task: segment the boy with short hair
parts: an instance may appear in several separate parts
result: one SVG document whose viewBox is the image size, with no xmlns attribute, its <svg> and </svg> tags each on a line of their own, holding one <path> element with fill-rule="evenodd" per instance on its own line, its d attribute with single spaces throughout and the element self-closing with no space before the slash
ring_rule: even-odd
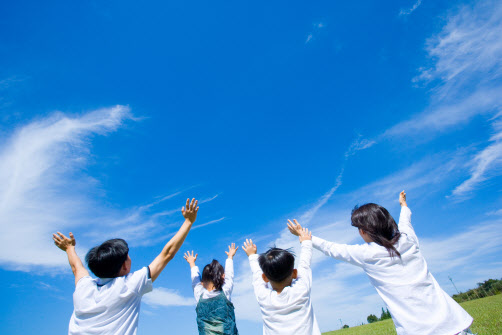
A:
<svg viewBox="0 0 502 335">
<path fill-rule="evenodd" d="M 164 247 L 162 251 L 152 262 L 149 266 L 131 273 L 131 260 L 128 254 L 129 250 L 127 243 L 121 239 L 113 239 L 91 249 L 85 257 L 89 268 L 99 279 L 92 279 L 74 250 L 76 242 L 73 234 L 69 232 L 69 238 L 59 232 L 53 235 L 54 243 L 67 254 L 70 265 L 75 276 L 75 291 L 73 295 L 74 311 L 70 321 L 68 335 L 82 334 L 91 335 L 97 334 L 122 335 L 134 335 L 137 331 L 140 306 L 142 296 L 152 290 L 152 282 L 156 280 L 169 261 L 174 257 L 183 243 L 196 218 L 198 209 L 198 201 L 187 199 L 186 207 L 181 208 L 185 221 L 177 233 Z"/>
<path fill-rule="evenodd" d="M 263 320 L 263 335 L 292 335 L 321 335 L 312 306 L 311 297 L 312 273 L 311 269 L 312 247 L 311 234 L 305 227 L 299 237 L 301 244 L 301 252 L 298 270 L 294 268 L 294 256 L 289 251 L 278 248 L 272 248 L 261 255 L 257 255 L 257 246 L 248 238 L 242 247 L 248 256 L 253 276 L 253 285 L 256 297 L 260 306 Z"/>
</svg>

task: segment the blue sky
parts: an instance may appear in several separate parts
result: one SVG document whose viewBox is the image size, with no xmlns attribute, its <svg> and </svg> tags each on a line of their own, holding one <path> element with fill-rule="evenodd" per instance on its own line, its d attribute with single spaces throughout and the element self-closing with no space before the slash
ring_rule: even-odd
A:
<svg viewBox="0 0 502 335">
<path fill-rule="evenodd" d="M 0 309 L 0 334 L 65 334 L 72 311 L 73 280 L 65 255 L 52 244 L 52 231 L 74 232 L 81 258 L 89 248 L 109 238 L 122 237 L 130 242 L 133 271 L 149 264 L 183 221 L 179 210 L 188 196 L 202 200 L 197 222 L 178 255 L 154 284 L 156 290 L 143 298 L 139 334 L 196 334 L 195 313 L 188 266 L 180 252 L 195 249 L 201 266 L 215 258 L 224 261 L 226 245 L 252 237 L 261 251 L 272 245 L 298 248 L 298 241 L 285 231 L 286 218 L 296 218 L 318 235 L 342 243 L 364 243 L 350 223 L 350 209 L 357 204 L 375 202 L 386 206 L 395 217 L 399 216 L 398 192 L 405 188 L 423 251 L 437 280 L 449 294 L 456 292 L 447 277 L 451 276 L 462 291 L 485 279 L 502 277 L 502 193 L 502 3 L 495 1 L 473 2 L 414 0 L 394 2 L 255 2 L 250 3 L 93 1 L 21 1 L 0 3 L 0 201 L 0 263 L 1 293 L 5 302 Z M 368 314 L 379 312 L 383 304 L 361 270 L 313 253 L 313 307 L 323 331 L 340 328 L 340 320 L 352 326 L 365 321 Z M 249 335 L 261 332 L 260 314 L 252 292 L 249 264 L 240 250 L 235 258 L 236 282 L 233 295 L 240 334 Z"/>
</svg>

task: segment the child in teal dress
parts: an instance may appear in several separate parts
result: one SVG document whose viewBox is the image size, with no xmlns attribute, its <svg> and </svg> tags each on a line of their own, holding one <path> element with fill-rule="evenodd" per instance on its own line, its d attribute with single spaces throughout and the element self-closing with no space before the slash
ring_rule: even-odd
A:
<svg viewBox="0 0 502 335">
<path fill-rule="evenodd" d="M 238 335 L 235 319 L 234 307 L 231 301 L 231 295 L 233 288 L 233 279 L 234 275 L 233 266 L 233 257 L 238 249 L 233 242 L 226 253 L 228 257 L 225 264 L 225 269 L 216 259 L 204 267 L 201 279 L 199 268 L 195 264 L 198 255 L 193 252 L 186 252 L 184 256 L 191 268 L 191 272 L 192 286 L 197 304 L 196 308 L 198 329 L 200 335 Z"/>
</svg>

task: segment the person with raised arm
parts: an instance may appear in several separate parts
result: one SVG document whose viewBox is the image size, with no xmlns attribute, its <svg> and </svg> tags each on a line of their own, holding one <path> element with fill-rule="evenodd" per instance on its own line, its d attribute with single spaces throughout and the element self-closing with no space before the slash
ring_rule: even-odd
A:
<svg viewBox="0 0 502 335">
<path fill-rule="evenodd" d="M 250 239 L 246 239 L 243 249 L 248 256 L 252 272 L 254 292 L 262 314 L 264 335 L 321 335 L 314 312 L 311 299 L 312 275 L 311 265 L 312 249 L 311 233 L 306 229 L 300 229 L 298 234 L 301 245 L 301 251 L 298 269 L 294 269 L 295 257 L 290 251 L 278 248 L 272 248 L 258 256 L 256 246 Z"/>
<path fill-rule="evenodd" d="M 471 316 L 441 288 L 429 270 L 420 248 L 417 236 L 411 224 L 411 212 L 407 205 L 406 194 L 403 190 L 399 196 L 401 211 L 398 225 L 385 208 L 373 203 L 369 203 L 353 209 L 351 217 L 352 226 L 356 227 L 365 244 L 359 245 L 349 245 L 330 242 L 316 236 L 312 237 L 313 247 L 328 256 L 344 261 L 362 268 L 369 278 L 371 283 L 387 306 L 395 325 L 397 335 L 441 335 L 472 334 L 469 328 L 473 321 Z M 303 229 L 297 221 L 288 223 L 289 231 L 296 236 L 300 235 Z"/>
<path fill-rule="evenodd" d="M 52 235 L 55 245 L 66 252 L 70 266 L 75 277 L 75 290 L 73 296 L 74 310 L 69 325 L 68 335 L 133 335 L 137 333 L 140 305 L 142 296 L 152 290 L 152 284 L 177 253 L 196 219 L 198 210 L 198 201 L 187 199 L 186 206 L 182 208 L 182 214 L 185 220 L 178 232 L 169 240 L 160 253 L 149 265 L 131 273 L 131 261 L 127 242 L 122 239 L 114 239 L 108 240 L 90 250 L 86 256 L 86 261 L 89 268 L 97 278 L 91 278 L 75 251 L 76 241 L 74 235 L 70 232 L 68 237 L 59 232 Z"/>
<path fill-rule="evenodd" d="M 200 335 L 238 335 L 233 304 L 231 298 L 234 282 L 233 283 L 234 273 L 233 258 L 238 248 L 233 242 L 225 252 L 227 256 L 225 264 L 225 268 L 215 259 L 210 263 L 204 266 L 201 277 L 199 268 L 195 264 L 198 254 L 194 255 L 194 251 L 186 252 L 184 257 L 190 266 L 192 285 L 195 299 L 197 303 L 196 308 L 198 330 Z"/>
</svg>

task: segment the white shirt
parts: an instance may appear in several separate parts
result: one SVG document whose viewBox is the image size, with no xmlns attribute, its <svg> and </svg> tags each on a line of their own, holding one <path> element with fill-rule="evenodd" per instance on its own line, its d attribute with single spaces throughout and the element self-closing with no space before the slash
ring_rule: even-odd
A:
<svg viewBox="0 0 502 335">
<path fill-rule="evenodd" d="M 191 268 L 192 287 L 194 291 L 194 296 L 197 304 L 202 294 L 202 299 L 207 299 L 215 297 L 219 295 L 223 290 L 223 292 L 228 300 L 231 301 L 231 296 L 233 288 L 233 281 L 234 273 L 233 264 L 233 260 L 227 258 L 225 265 L 225 280 L 221 290 L 215 290 L 209 291 L 204 288 L 201 282 L 200 273 L 198 266 L 195 266 Z"/>
<path fill-rule="evenodd" d="M 142 295 L 152 291 L 152 281 L 150 277 L 148 268 L 145 267 L 140 270 L 121 277 L 105 279 L 94 279 L 89 276 L 84 277 L 79 280 L 73 295 L 74 309 L 69 325 L 69 335 L 85 334 L 88 335 L 100 334 L 119 335 L 134 335 L 137 331 L 140 306 Z"/>
<path fill-rule="evenodd" d="M 469 314 L 445 292 L 441 288 L 429 271 L 425 260 L 420 251 L 418 239 L 411 224 L 411 212 L 408 207 L 402 207 L 398 226 L 401 236 L 395 247 L 401 253 L 401 259 L 397 257 L 391 258 L 387 250 L 383 247 L 373 242 L 362 245 L 348 245 L 332 243 L 316 237 L 312 237 L 313 246 L 329 256 L 362 267 L 380 296 L 386 304 L 392 316 L 398 335 L 451 335 L 459 333 L 470 326 L 473 320 Z"/>
<path fill-rule="evenodd" d="M 284 288 L 280 294 L 262 280 L 262 271 L 259 265 L 258 258 L 259 256 L 255 254 L 248 257 L 253 275 L 253 284 L 256 297 L 260 307 L 263 320 L 263 335 L 321 335 L 313 309 L 310 296 L 311 292 L 312 278 L 312 272 L 310 267 L 312 256 L 312 242 L 309 240 L 302 242 L 300 259 L 298 269 L 298 277 L 291 285 Z"/>
</svg>

